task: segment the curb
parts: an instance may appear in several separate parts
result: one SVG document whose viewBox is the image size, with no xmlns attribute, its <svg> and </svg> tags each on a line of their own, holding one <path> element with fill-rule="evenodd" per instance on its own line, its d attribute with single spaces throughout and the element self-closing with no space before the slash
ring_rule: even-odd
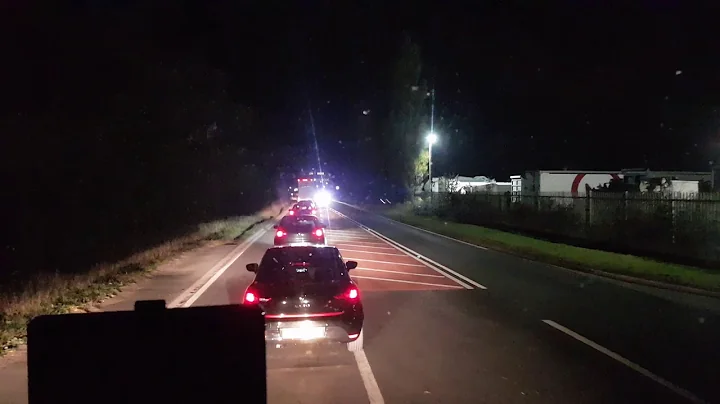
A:
<svg viewBox="0 0 720 404">
<path fill-rule="evenodd" d="M 720 292 L 688 286 L 680 285 L 621 274 L 618 274 L 591 268 L 575 268 L 567 267 L 536 259 L 526 257 L 519 254 L 494 247 L 485 245 L 481 245 L 461 240 L 399 221 L 355 205 L 344 204 L 352 208 L 376 215 L 392 222 L 430 233 L 436 234 L 463 244 L 469 244 L 481 248 L 490 250 L 496 252 L 511 255 L 525 260 L 550 266 L 564 270 L 582 274 L 588 274 L 623 282 L 673 291 L 720 299 Z"/>
</svg>

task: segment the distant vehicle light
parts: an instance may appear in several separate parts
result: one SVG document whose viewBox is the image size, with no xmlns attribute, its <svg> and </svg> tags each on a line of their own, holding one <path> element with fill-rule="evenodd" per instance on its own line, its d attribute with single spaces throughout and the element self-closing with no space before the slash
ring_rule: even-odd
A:
<svg viewBox="0 0 720 404">
<path fill-rule="evenodd" d="M 276 237 L 281 237 L 285 236 L 286 233 L 282 230 L 277 230 L 276 235 Z"/>
<path fill-rule="evenodd" d="M 318 206 L 323 207 L 328 206 L 332 200 L 330 193 L 325 190 L 320 190 L 322 191 L 317 192 L 315 196 L 315 202 L 316 202 Z"/>
<path fill-rule="evenodd" d="M 315 230 L 315 235 L 318 237 L 322 237 L 323 235 L 323 231 L 322 229 L 319 229 Z"/>
<path fill-rule="evenodd" d="M 290 214 L 291 216 L 295 214 L 295 211 L 294 210 L 290 210 L 289 212 L 289 216 Z"/>
</svg>

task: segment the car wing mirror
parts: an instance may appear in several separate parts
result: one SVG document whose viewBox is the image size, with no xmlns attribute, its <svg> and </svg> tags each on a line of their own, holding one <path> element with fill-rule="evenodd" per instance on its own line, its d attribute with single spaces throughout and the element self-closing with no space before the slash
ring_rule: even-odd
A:
<svg viewBox="0 0 720 404">
<path fill-rule="evenodd" d="M 356 268 L 358 265 L 359 264 L 355 261 L 347 261 L 345 264 L 347 270 L 351 270 Z"/>
<path fill-rule="evenodd" d="M 246 269 L 250 272 L 257 272 L 258 268 L 259 267 L 257 263 L 251 263 L 246 265 Z"/>
</svg>

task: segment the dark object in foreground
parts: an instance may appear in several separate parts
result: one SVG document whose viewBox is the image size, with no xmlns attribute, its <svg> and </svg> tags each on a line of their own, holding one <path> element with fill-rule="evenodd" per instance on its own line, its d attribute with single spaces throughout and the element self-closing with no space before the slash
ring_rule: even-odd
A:
<svg viewBox="0 0 720 404">
<path fill-rule="evenodd" d="M 260 309 L 235 305 L 176 309 L 166 309 L 164 301 L 136 302 L 135 311 L 41 316 L 30 322 L 28 329 L 29 404 L 60 403 L 196 403 L 201 402 L 266 403 L 266 369 L 264 319 Z"/>
</svg>

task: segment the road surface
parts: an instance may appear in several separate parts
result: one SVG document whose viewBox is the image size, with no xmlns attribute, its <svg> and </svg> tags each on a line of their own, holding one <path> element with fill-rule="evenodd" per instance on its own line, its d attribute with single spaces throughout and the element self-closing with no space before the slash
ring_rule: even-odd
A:
<svg viewBox="0 0 720 404">
<path fill-rule="evenodd" d="M 328 243 L 338 246 L 344 259 L 358 261 L 358 267 L 351 272 L 363 294 L 366 316 L 363 353 L 352 353 L 341 347 L 303 350 L 268 350 L 268 394 L 270 403 L 591 403 L 650 402 L 655 403 L 720 402 L 720 391 L 714 386 L 720 366 L 719 301 L 624 284 L 536 263 L 457 242 L 337 203 L 326 215 Z M 214 305 L 239 302 L 253 275 L 245 270 L 246 263 L 258 262 L 266 249 L 272 245 L 273 232 L 263 231 L 243 245 L 225 247 L 232 259 L 214 266 L 212 281 L 200 280 L 193 292 L 163 296 L 176 305 Z M 3 395 L 0 385 L 0 402 L 22 402 Z M 205 259 L 203 274 L 212 266 Z M 111 308 L 127 308 L 122 303 Z"/>
</svg>

